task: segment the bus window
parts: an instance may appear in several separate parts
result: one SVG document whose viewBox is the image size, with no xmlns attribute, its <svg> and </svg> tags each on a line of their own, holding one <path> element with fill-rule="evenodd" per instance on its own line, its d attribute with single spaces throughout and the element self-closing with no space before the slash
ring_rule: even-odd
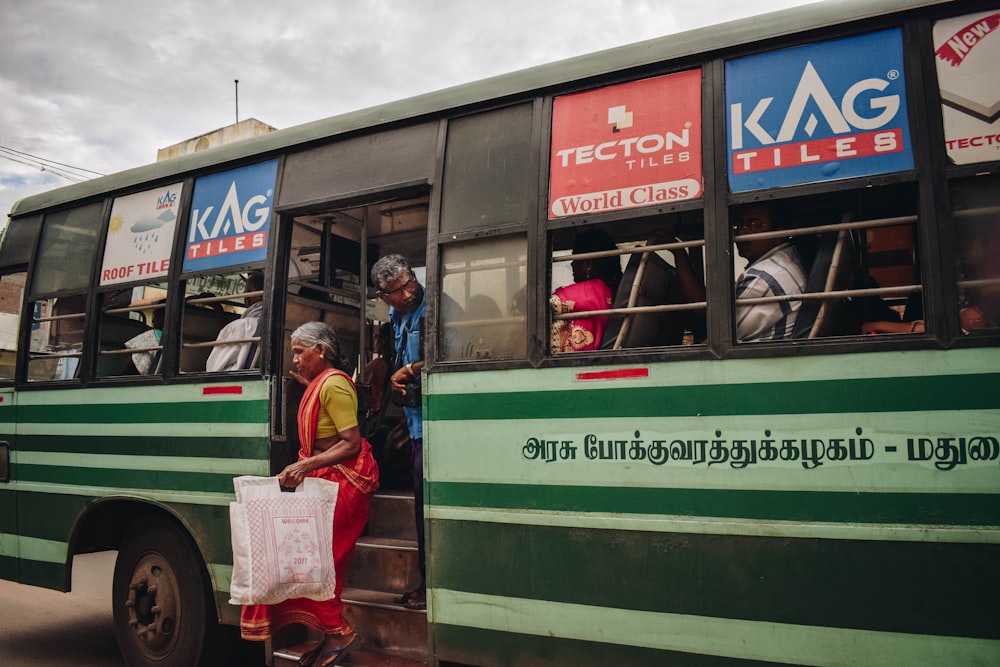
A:
<svg viewBox="0 0 1000 667">
<path fill-rule="evenodd" d="M 89 285 L 103 209 L 103 203 L 96 203 L 45 216 L 30 290 L 33 303 L 28 369 L 28 381 L 73 379 L 78 377 L 82 358 L 87 296 L 84 292 Z"/>
<path fill-rule="evenodd" d="M 83 353 L 84 327 L 86 312 L 86 295 L 78 294 L 34 301 L 33 308 L 28 367 L 28 381 L 65 380 L 78 377 Z"/>
<path fill-rule="evenodd" d="M 734 271 L 736 275 L 734 327 L 738 342 L 780 341 L 873 333 L 900 333 L 920 330 L 910 322 L 922 319 L 916 236 L 916 191 L 912 183 L 887 187 L 744 205 L 732 208 L 731 219 L 734 236 Z"/>
<path fill-rule="evenodd" d="M 37 260 L 33 270 L 32 295 L 40 295 L 75 289 L 85 289 L 88 285 L 97 248 L 98 233 L 101 223 L 103 204 L 98 203 L 46 216 L 44 222 Z"/>
<path fill-rule="evenodd" d="M 367 271 L 362 271 L 363 227 L 367 225 L 377 226 L 390 217 L 388 211 L 394 208 L 412 206 L 412 210 L 423 216 L 421 225 L 426 225 L 426 207 L 421 200 L 404 205 L 398 202 L 330 211 L 322 214 L 297 216 L 293 221 L 282 344 L 282 367 L 286 372 L 291 369 L 290 334 L 301 324 L 311 321 L 323 321 L 334 330 L 341 345 L 341 351 L 353 371 L 360 362 L 361 334 L 361 318 L 368 279 Z M 373 252 L 368 250 L 368 267 L 374 260 Z"/>
<path fill-rule="evenodd" d="M 482 241 L 453 243 L 442 247 L 442 288 L 441 319 L 443 330 L 441 345 L 442 359 L 446 361 L 496 359 L 523 359 L 527 356 L 526 330 L 527 242 L 522 234 Z"/>
<path fill-rule="evenodd" d="M 523 222 L 527 219 L 530 187 L 532 174 L 531 142 L 532 104 L 522 104 L 510 107 L 481 113 L 449 121 L 448 140 L 444 168 L 440 230 L 447 233 Z"/>
<path fill-rule="evenodd" d="M 154 283 L 104 292 L 99 296 L 101 305 L 100 338 L 97 366 L 97 377 L 158 374 L 162 371 L 162 343 L 167 293 L 167 283 Z"/>
<path fill-rule="evenodd" d="M 263 320 L 260 316 L 262 288 L 252 283 L 244 273 L 202 275 L 190 278 L 185 282 L 185 296 L 181 319 L 180 373 L 209 371 L 213 372 L 244 370 L 259 367 L 260 324 Z M 240 319 L 243 325 L 240 331 L 222 330 Z"/>
<path fill-rule="evenodd" d="M 22 272 L 5 275 L 0 278 L 0 381 L 13 381 L 16 363 L 17 345 L 20 317 L 26 279 L 26 273 Z"/>
<path fill-rule="evenodd" d="M 952 193 L 953 219 L 958 241 L 959 283 L 959 319 L 963 333 L 968 334 L 1000 327 L 1000 239 L 1000 179 L 995 175 L 960 182 L 956 184 Z"/>
<path fill-rule="evenodd" d="M 637 219 L 605 228 L 592 226 L 583 230 L 558 230 L 552 234 L 552 284 L 555 288 L 551 300 L 551 348 L 554 353 L 603 349 L 607 350 L 688 345 L 703 342 L 705 337 L 704 238 L 701 210 L 650 218 Z"/>
</svg>

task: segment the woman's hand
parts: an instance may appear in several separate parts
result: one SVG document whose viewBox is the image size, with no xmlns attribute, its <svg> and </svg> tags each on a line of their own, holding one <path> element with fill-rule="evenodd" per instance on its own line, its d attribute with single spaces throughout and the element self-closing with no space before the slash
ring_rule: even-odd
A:
<svg viewBox="0 0 1000 667">
<path fill-rule="evenodd" d="M 290 488 L 294 488 L 300 485 L 304 480 L 310 470 L 309 459 L 305 459 L 288 465 L 278 476 L 279 485 Z"/>
</svg>

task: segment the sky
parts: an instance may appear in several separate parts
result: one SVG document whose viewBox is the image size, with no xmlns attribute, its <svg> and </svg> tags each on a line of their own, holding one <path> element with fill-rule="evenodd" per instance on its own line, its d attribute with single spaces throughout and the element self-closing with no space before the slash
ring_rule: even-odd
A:
<svg viewBox="0 0 1000 667">
<path fill-rule="evenodd" d="M 113 173 L 156 161 L 157 150 L 230 124 L 239 119 L 255 118 L 274 127 L 283 128 L 573 56 L 808 3 L 804 0 L 175 0 L 0 0 L 0 227 L 17 199 L 72 183 L 58 172 L 73 174 L 73 179 Z M 39 169 L 38 157 L 48 162 L 49 169 Z"/>
</svg>

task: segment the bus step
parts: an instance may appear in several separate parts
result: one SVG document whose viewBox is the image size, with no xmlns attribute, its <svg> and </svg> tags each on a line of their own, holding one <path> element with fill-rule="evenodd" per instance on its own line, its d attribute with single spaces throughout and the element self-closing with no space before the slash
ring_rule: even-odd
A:
<svg viewBox="0 0 1000 667">
<path fill-rule="evenodd" d="M 422 660 L 386 653 L 362 643 L 358 648 L 352 649 L 342 664 L 346 667 L 427 667 L 428 663 Z M 297 667 L 300 656 L 313 647 L 316 643 L 303 643 L 296 646 L 273 651 L 271 667 Z"/>
<path fill-rule="evenodd" d="M 427 660 L 429 643 L 426 611 L 409 609 L 392 601 L 401 594 L 353 588 L 345 588 L 342 595 L 345 619 L 365 641 L 364 648 L 380 651 L 394 656 L 417 660 Z"/>
</svg>

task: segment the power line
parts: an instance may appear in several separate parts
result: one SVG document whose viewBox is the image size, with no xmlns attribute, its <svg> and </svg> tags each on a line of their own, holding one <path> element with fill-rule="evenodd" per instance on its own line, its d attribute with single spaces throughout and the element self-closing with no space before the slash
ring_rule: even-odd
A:
<svg viewBox="0 0 1000 667">
<path fill-rule="evenodd" d="M 76 174 L 70 175 L 71 174 L 54 167 L 48 167 L 9 156 L 0 152 L 0 156 L 14 162 L 22 164 L 63 178 L 72 182 L 77 183 L 85 181 L 89 177 L 84 177 Z"/>
<path fill-rule="evenodd" d="M 81 182 L 88 179 L 78 176 L 71 176 L 56 169 L 52 168 L 48 168 L 23 160 L 22 160 L 0 153 L 0 157 L 3 157 L 11 161 L 44 171 L 62 177 L 75 183 Z"/>
<path fill-rule="evenodd" d="M 0 149 L 21 155 L 39 161 L 65 167 L 78 171 L 86 172 L 100 176 L 105 176 L 106 174 L 99 172 L 62 163 L 42 158 L 20 151 L 3 146 L 0 146 Z"/>
<path fill-rule="evenodd" d="M 54 174 L 72 182 L 81 182 L 93 177 L 87 174 L 102 176 L 105 174 L 91 170 L 74 166 L 40 157 L 0 145 L 0 157 Z"/>
</svg>

